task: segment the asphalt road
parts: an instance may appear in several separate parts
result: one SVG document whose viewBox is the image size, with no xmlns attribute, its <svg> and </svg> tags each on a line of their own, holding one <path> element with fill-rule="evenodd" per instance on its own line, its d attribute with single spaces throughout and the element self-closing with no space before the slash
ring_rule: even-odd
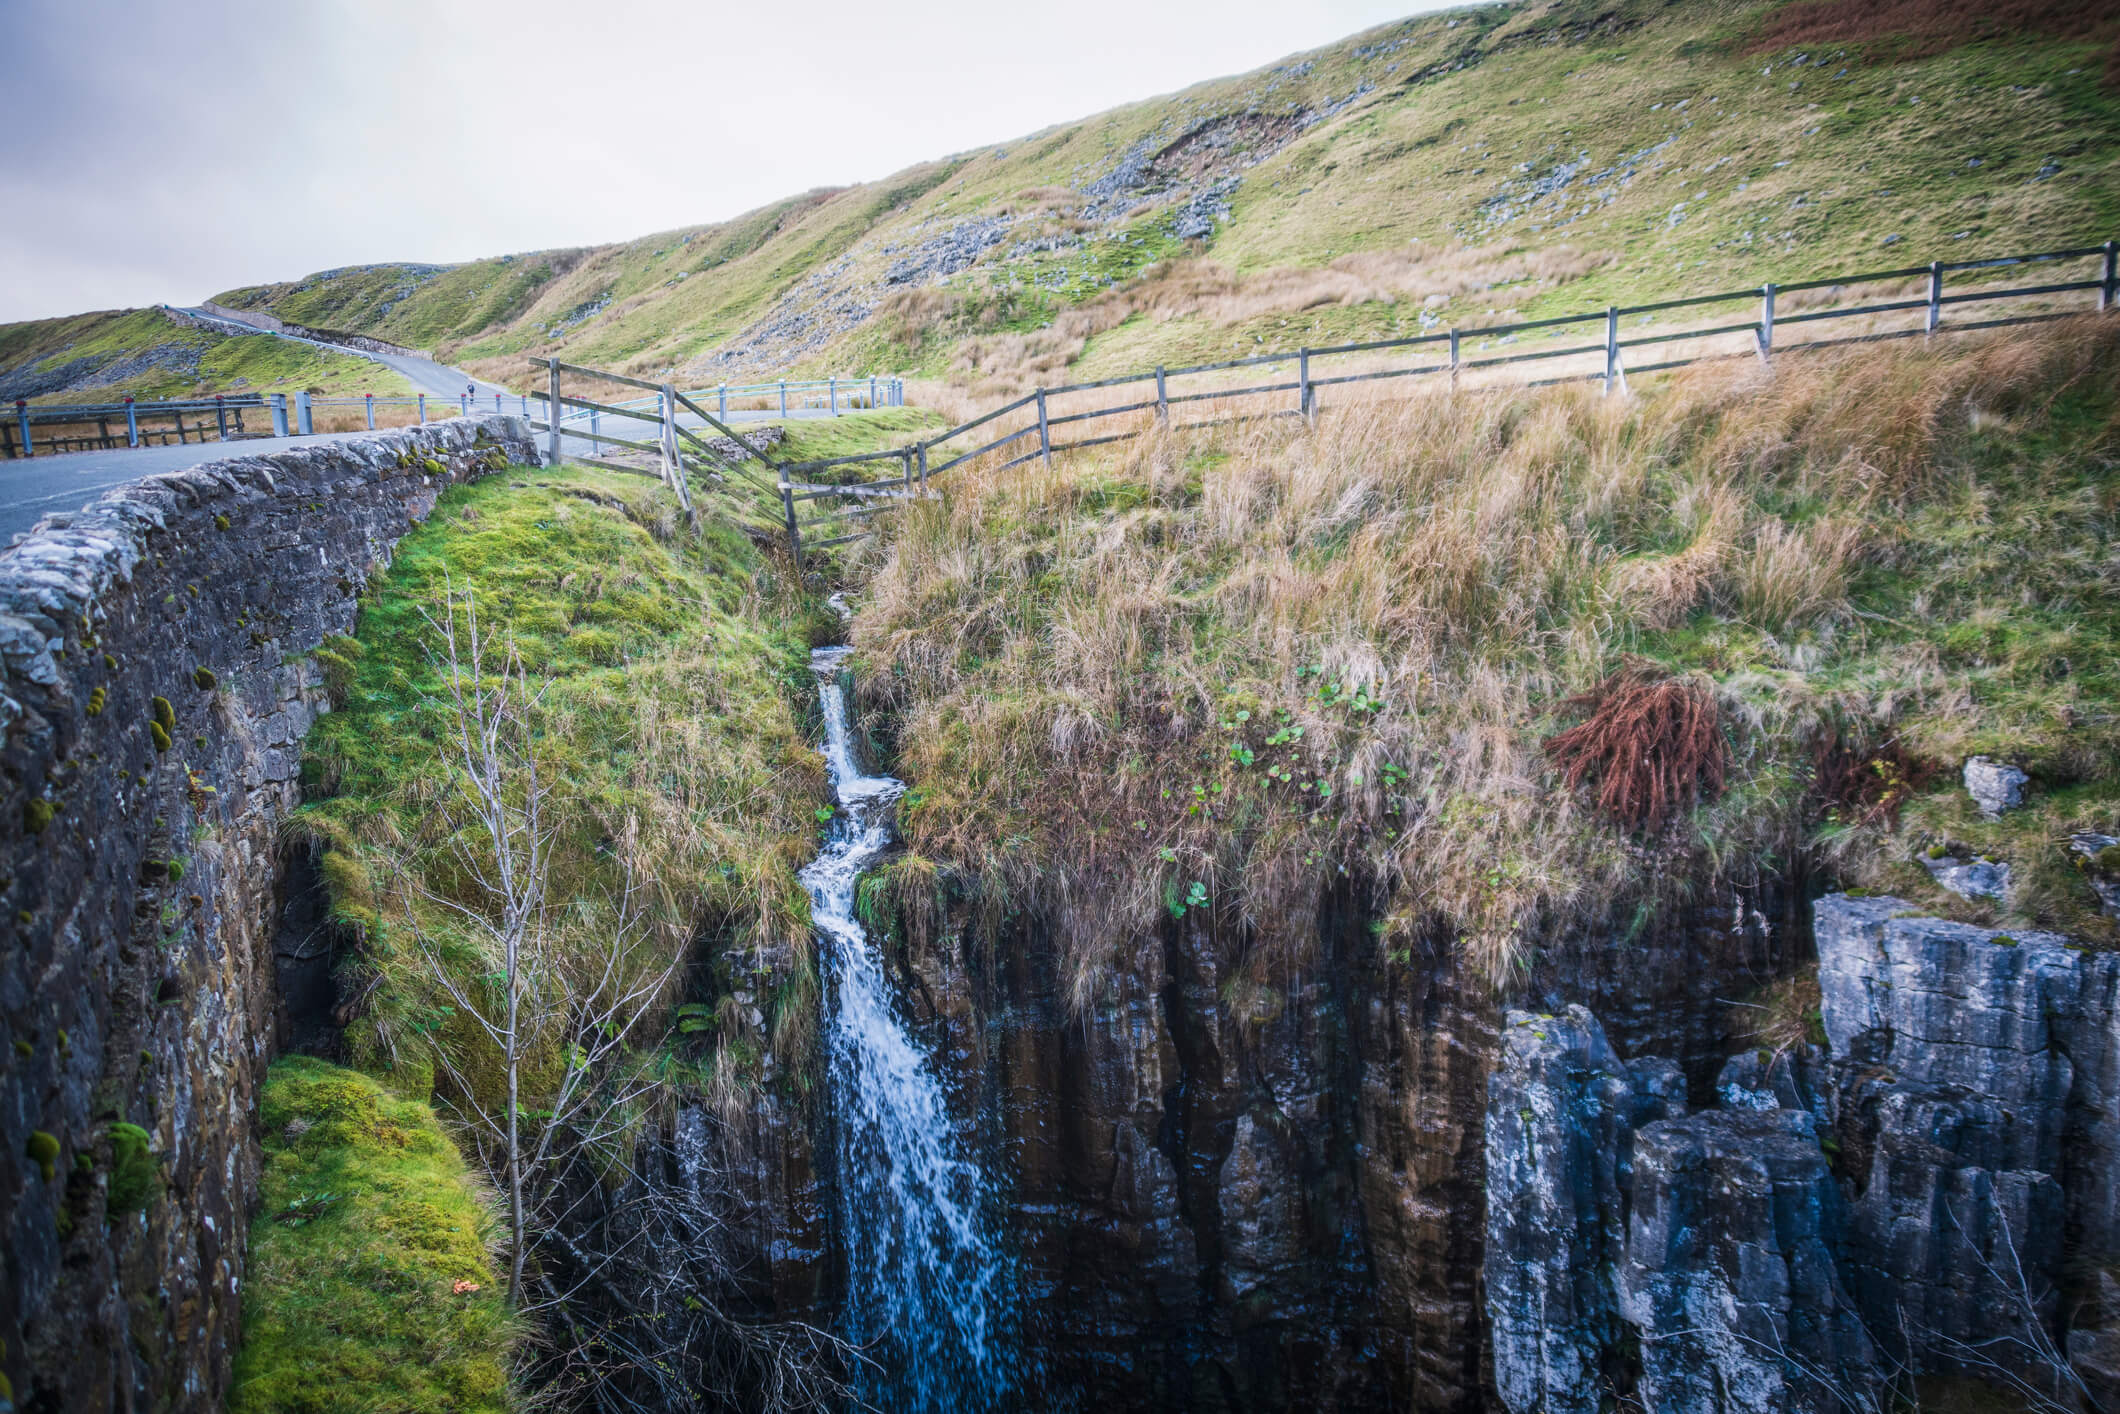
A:
<svg viewBox="0 0 2120 1414">
<path fill-rule="evenodd" d="M 0 549 L 46 514 L 80 509 L 104 492 L 144 476 L 236 457 L 263 455 L 318 441 L 372 435 L 359 431 L 298 438 L 254 438 L 230 443 L 212 442 L 85 451 L 0 462 Z M 197 309 L 182 311 L 233 333 L 262 333 L 378 362 L 398 371 L 419 390 L 453 405 L 469 383 L 489 413 L 496 393 L 506 394 L 500 410 L 515 413 L 521 406 L 517 396 L 447 365 L 416 356 L 378 354 L 262 329 Z M 632 421 L 600 413 L 596 428 L 605 434 L 653 444 L 658 440 L 658 422 L 652 414 Z M 569 457 L 596 456 L 598 445 L 583 438 L 563 435 L 562 454 Z M 776 414 L 732 412 L 730 421 L 780 420 Z M 788 419 L 832 416 L 822 409 L 790 409 Z M 681 412 L 680 424 L 702 430 L 700 418 Z M 532 399 L 533 416 L 542 416 L 540 404 Z M 605 448 L 603 455 L 622 454 L 619 449 Z"/>
</svg>

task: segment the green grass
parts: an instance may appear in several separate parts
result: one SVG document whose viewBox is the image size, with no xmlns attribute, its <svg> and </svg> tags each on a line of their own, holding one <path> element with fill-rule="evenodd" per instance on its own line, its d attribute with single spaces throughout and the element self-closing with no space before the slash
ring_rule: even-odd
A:
<svg viewBox="0 0 2120 1414">
<path fill-rule="evenodd" d="M 237 1414 L 473 1414 L 511 1409 L 510 1363 L 519 1328 L 510 1316 L 487 1248 L 495 1219 L 457 1152 L 425 1104 L 395 1098 L 368 1076 L 299 1055 L 275 1063 L 262 1093 L 259 1132 L 264 1159 L 258 1214 L 251 1224 L 243 1307 L 243 1342 L 237 1353 L 229 1408 Z"/>
<path fill-rule="evenodd" d="M 496 1059 L 468 1019 L 452 1012 L 409 933 L 394 870 L 412 870 L 434 891 L 455 897 L 462 883 L 454 847 L 484 848 L 471 834 L 456 834 L 460 786 L 447 755 L 452 724 L 426 613 L 438 614 L 448 585 L 474 593 L 485 628 L 514 642 L 533 681 L 550 683 L 537 719 L 539 768 L 554 791 L 548 817 L 560 824 L 551 866 L 556 946 L 590 955 L 608 939 L 624 861 L 650 882 L 644 904 L 657 958 L 668 958 L 711 936 L 714 966 L 739 967 L 754 948 L 779 949 L 779 989 L 809 987 L 807 900 L 793 874 L 812 846 L 823 772 L 798 730 L 809 697 L 807 619 L 799 601 L 784 607 L 748 536 L 713 512 L 718 492 L 701 496 L 705 527 L 695 538 L 660 484 L 619 474 L 571 468 L 511 473 L 447 491 L 429 521 L 402 541 L 388 573 L 364 603 L 354 637 L 330 642 L 319 654 L 341 706 L 313 728 L 307 743 L 308 796 L 297 823 L 327 843 L 324 866 L 338 917 L 364 934 L 363 961 L 382 981 L 367 1014 L 348 1034 L 355 1058 L 418 1095 L 430 1084 L 427 1045 L 442 1045 L 477 1087 L 493 1084 Z M 414 903 L 437 936 L 450 937 L 449 919 Z M 652 1051 L 662 1032 L 650 1025 L 642 1043 Z"/>
</svg>

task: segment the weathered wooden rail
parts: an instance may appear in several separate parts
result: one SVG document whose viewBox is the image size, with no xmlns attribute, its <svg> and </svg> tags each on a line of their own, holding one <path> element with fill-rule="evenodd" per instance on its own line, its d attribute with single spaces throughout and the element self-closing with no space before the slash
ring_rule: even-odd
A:
<svg viewBox="0 0 2120 1414">
<path fill-rule="evenodd" d="M 1323 389 L 1398 379 L 1444 379 L 1451 386 L 1545 386 L 1578 381 L 1599 382 L 1607 395 L 1625 391 L 1627 377 L 1724 359 L 1752 357 L 1769 364 L 1777 356 L 1861 343 L 1977 330 L 2075 317 L 2083 311 L 2047 308 L 1996 317 L 1948 320 L 1945 312 L 1963 306 L 2094 293 L 2096 310 L 2111 311 L 2120 303 L 2120 242 L 2101 245 L 1833 276 L 1562 316 L 1271 353 L 1186 367 L 1165 367 L 1033 391 L 945 431 L 896 448 L 805 462 L 782 462 L 754 450 L 751 455 L 772 474 L 791 555 L 863 539 L 874 529 L 849 525 L 929 490 L 930 479 L 984 457 L 1001 456 L 997 470 L 1143 435 L 1153 427 L 1199 428 L 1264 417 L 1317 417 Z M 2018 286 L 1983 283 L 1951 289 L 1948 277 L 2096 261 L 2095 274 Z M 1752 302 L 1753 317 L 1626 335 L 1622 324 Z M 595 407 L 560 395 L 560 369 L 656 391 L 665 409 L 698 408 L 666 387 L 568 365 L 550 364 L 553 402 Z M 1914 315 L 1909 325 L 1793 338 L 1787 333 L 1846 320 L 1875 320 Z M 1066 429 L 1127 416 L 1148 424 L 1068 439 Z M 1055 408 L 1055 403 L 1122 388 L 1141 390 L 1108 404 Z M 841 484 L 823 478 L 837 469 L 868 471 L 895 465 L 895 475 Z M 1562 347 L 1503 352 L 1508 345 L 1531 333 L 1568 340 Z M 1378 368 L 1346 365 L 1408 351 L 1423 355 L 1419 362 Z M 1846 303 L 1851 290 L 1882 285 L 1902 287 Z M 662 464 L 681 483 L 683 460 L 673 452 Z M 1636 351 L 1651 349 L 1673 355 L 1630 363 Z M 1185 420 L 1187 404 L 1207 404 L 1205 416 Z M 673 442 L 674 414 L 666 414 L 665 444 Z M 1600 338 L 1569 338 L 1589 325 Z M 551 446 L 557 459 L 559 430 L 553 428 Z M 823 512 L 804 519 L 797 508 Z"/>
</svg>

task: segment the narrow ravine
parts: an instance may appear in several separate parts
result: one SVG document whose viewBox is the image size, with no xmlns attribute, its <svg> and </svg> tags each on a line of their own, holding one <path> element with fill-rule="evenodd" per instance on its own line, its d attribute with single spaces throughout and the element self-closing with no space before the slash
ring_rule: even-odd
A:
<svg viewBox="0 0 2120 1414">
<path fill-rule="evenodd" d="M 900 780 L 864 773 L 855 758 L 842 665 L 850 649 L 833 646 L 812 653 L 825 723 L 825 753 L 838 807 L 821 853 L 800 874 L 810 891 L 824 969 L 829 1098 L 837 1172 L 837 1207 L 847 1275 L 845 1332 L 874 1362 L 860 1386 L 866 1403 L 889 1411 L 972 1410 L 1006 1407 L 1014 1383 L 1015 1321 L 1010 1262 L 988 1228 L 989 1184 L 976 1163 L 962 1152 L 929 1058 L 899 1017 L 881 956 L 854 915 L 859 876 L 889 847 L 891 805 L 905 790 Z"/>
</svg>

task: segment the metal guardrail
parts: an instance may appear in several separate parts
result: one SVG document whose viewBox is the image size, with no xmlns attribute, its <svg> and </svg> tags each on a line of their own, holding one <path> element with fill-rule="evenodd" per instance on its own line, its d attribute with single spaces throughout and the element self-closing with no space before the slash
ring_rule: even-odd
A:
<svg viewBox="0 0 2120 1414">
<path fill-rule="evenodd" d="M 1264 416 L 1317 416 L 1322 388 L 1391 379 L 1445 376 L 1455 388 L 1465 374 L 1481 370 L 1538 371 L 1527 366 L 1546 360 L 1597 360 L 1593 370 L 1525 380 L 1531 386 L 1597 380 L 1607 395 L 1625 390 L 1627 376 L 1752 355 L 1767 364 L 1778 354 L 1913 336 L 1960 332 L 2074 317 L 2067 311 L 1946 322 L 1944 311 L 1973 303 L 2095 292 L 2097 311 L 2111 311 L 2120 300 L 2120 242 L 2100 245 L 1819 278 L 1541 319 L 1442 331 L 1409 337 L 1286 350 L 1207 364 L 1149 370 L 1111 378 L 1039 389 L 928 439 L 868 454 L 777 466 L 790 551 L 800 564 L 805 532 L 875 513 L 882 497 L 907 498 L 926 493 L 928 478 L 1036 439 L 1030 450 L 1012 452 L 997 469 L 1144 435 L 1145 428 L 1056 442 L 1055 428 L 1151 411 L 1158 426 L 1201 427 Z M 2014 287 L 1981 286 L 1946 294 L 1947 275 L 2093 259 L 2101 261 L 2097 276 Z M 1781 296 L 1915 279 L 1925 282 L 1921 296 L 1776 314 Z M 1622 337 L 1622 320 L 1742 301 L 1757 301 L 1757 318 Z M 1835 337 L 1777 338 L 1777 329 L 1919 311 L 1918 325 Z M 1294 405 L 1172 424 L 1172 408 L 1189 403 L 1251 399 L 1295 393 Z M 1294 363 L 1295 379 L 1172 392 L 1172 381 Z M 1413 366 L 1355 370 L 1321 377 L 1319 361 L 1418 349 L 1434 356 Z M 1629 350 L 1743 337 L 1745 346 L 1628 365 Z M 1108 389 L 1148 385 L 1154 394 L 1055 415 L 1053 400 Z M 829 469 L 898 461 L 898 476 L 840 487 L 814 480 Z M 1593 342 L 1571 339 L 1564 347 L 1495 353 L 1520 335 L 1541 331 L 1560 339 L 1584 326 L 1602 326 Z M 823 517 L 798 521 L 795 502 L 853 497 L 865 502 Z M 863 538 L 873 530 L 858 530 L 808 544 L 813 549 Z M 1024 424 L 1004 431 L 993 424 L 1020 413 Z M 977 443 L 956 451 L 973 432 L 983 430 Z"/>
<path fill-rule="evenodd" d="M 288 405 L 284 394 L 241 394 L 202 398 L 143 401 L 128 397 L 117 403 L 31 405 L 25 400 L 16 400 L 11 415 L 0 420 L 0 452 L 9 458 L 33 456 L 40 442 L 55 452 L 96 448 L 137 447 L 156 443 L 222 440 L 288 435 Z M 267 416 L 271 431 L 245 423 L 245 412 Z M 48 432 L 39 440 L 34 429 L 83 429 L 75 432 Z M 195 421 L 187 427 L 187 414 Z"/>
</svg>

